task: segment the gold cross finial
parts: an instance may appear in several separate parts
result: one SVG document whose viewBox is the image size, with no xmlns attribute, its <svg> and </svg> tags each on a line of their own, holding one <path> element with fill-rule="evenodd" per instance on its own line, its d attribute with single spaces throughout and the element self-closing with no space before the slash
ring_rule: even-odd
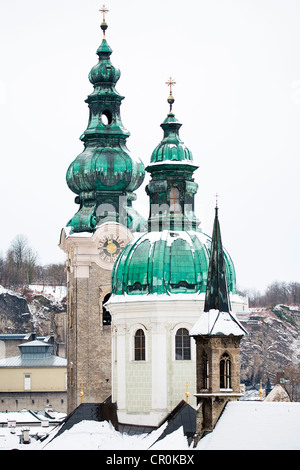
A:
<svg viewBox="0 0 300 470">
<path fill-rule="evenodd" d="M 81 389 L 80 394 L 79 394 L 81 399 L 81 403 L 83 403 L 84 392 L 83 391 L 83 383 L 81 383 Z"/>
<path fill-rule="evenodd" d="M 103 39 L 105 39 L 105 32 L 108 26 L 107 25 L 105 21 L 105 14 L 110 11 L 105 7 L 105 5 L 103 5 L 103 7 L 99 10 L 103 15 L 103 20 L 101 24 L 101 28 L 103 32 Z"/>
<path fill-rule="evenodd" d="M 170 76 L 170 78 L 166 83 L 170 88 L 170 94 L 167 100 L 170 106 L 170 115 L 172 112 L 172 106 L 175 100 L 172 94 L 172 86 L 176 84 L 176 82 Z"/>
<path fill-rule="evenodd" d="M 189 401 L 189 394 L 190 394 L 188 390 L 188 388 L 190 385 L 188 382 L 188 380 L 185 385 L 186 385 L 186 390 L 185 394 L 186 396 L 186 402 L 188 405 Z"/>
<path fill-rule="evenodd" d="M 109 11 L 104 4 L 103 7 L 99 10 L 103 15 L 103 23 L 105 23 L 105 14 L 109 12 Z"/>
<path fill-rule="evenodd" d="M 176 84 L 176 83 L 172 78 L 171 76 L 170 78 L 166 83 L 170 88 L 170 95 L 172 95 L 172 86 Z"/>
</svg>

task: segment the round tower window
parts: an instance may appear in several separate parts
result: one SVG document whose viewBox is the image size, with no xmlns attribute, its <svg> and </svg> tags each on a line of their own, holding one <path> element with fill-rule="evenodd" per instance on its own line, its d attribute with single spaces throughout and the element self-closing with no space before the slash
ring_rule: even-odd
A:
<svg viewBox="0 0 300 470">
<path fill-rule="evenodd" d="M 101 118 L 103 125 L 110 125 L 112 121 L 112 115 L 110 111 L 109 110 L 105 110 L 105 112 L 104 110 L 101 116 Z"/>
</svg>

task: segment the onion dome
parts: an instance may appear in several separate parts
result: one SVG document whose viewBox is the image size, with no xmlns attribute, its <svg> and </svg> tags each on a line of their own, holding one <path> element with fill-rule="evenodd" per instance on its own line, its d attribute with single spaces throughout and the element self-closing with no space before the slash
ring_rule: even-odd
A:
<svg viewBox="0 0 300 470">
<path fill-rule="evenodd" d="M 145 190 L 150 198 L 150 214 L 148 220 L 148 231 L 156 230 L 160 231 L 168 228 L 178 230 L 193 230 L 198 229 L 199 222 L 194 212 L 194 197 L 198 188 L 198 184 L 194 181 L 193 174 L 198 167 L 194 164 L 192 153 L 181 140 L 179 136 L 179 130 L 182 125 L 176 119 L 172 109 L 175 100 L 172 93 L 172 87 L 175 83 L 171 78 L 167 83 L 170 87 L 170 94 L 167 100 L 170 106 L 169 114 L 161 125 L 164 135 L 162 140 L 152 153 L 150 164 L 146 167 L 146 171 L 150 173 L 151 179 Z"/>
<path fill-rule="evenodd" d="M 163 139 L 153 152 L 151 158 L 151 163 L 155 163 L 167 161 L 173 161 L 177 162 L 186 161 L 192 161 L 193 157 L 191 152 L 180 139 L 179 134 L 179 130 L 182 126 L 175 117 L 172 108 L 175 101 L 172 92 L 172 86 L 176 84 L 171 77 L 166 83 L 170 88 L 170 94 L 167 100 L 170 106 L 170 110 L 167 117 L 161 125 L 164 132 L 164 136 Z"/>
<path fill-rule="evenodd" d="M 206 289 L 209 260 L 211 248 L 211 238 L 201 232 L 191 231 L 173 231 L 166 230 L 159 232 L 150 232 L 142 234 L 136 239 L 130 242 L 119 256 L 114 266 L 112 274 L 112 295 L 141 295 L 156 294 L 198 294 L 205 293 Z M 228 253 L 224 250 L 225 263 L 228 288 L 230 292 L 236 293 L 236 282 L 234 265 Z"/>
<path fill-rule="evenodd" d="M 167 117 L 161 125 L 164 132 L 164 136 L 162 140 L 152 153 L 151 159 L 151 163 L 155 163 L 168 161 L 181 162 L 192 162 L 193 158 L 191 151 L 189 150 L 181 140 L 179 136 L 179 129 L 181 128 L 182 124 L 178 122 L 173 113 L 167 115 Z"/>
<path fill-rule="evenodd" d="M 115 85 L 119 79 L 121 74 L 120 70 L 113 66 L 110 61 L 110 55 L 112 54 L 112 50 L 104 38 L 97 51 L 97 54 L 99 58 L 98 64 L 94 66 L 91 70 L 89 74 L 89 80 L 94 86 Z"/>
<path fill-rule="evenodd" d="M 115 86 L 120 76 L 120 71 L 112 65 L 110 58 L 112 51 L 107 42 L 105 36 L 107 25 L 105 21 L 105 14 L 108 10 L 104 7 L 100 10 L 103 14 L 103 20 L 101 27 L 103 34 L 103 39 L 97 51 L 99 59 L 98 64 L 93 67 L 89 74 L 89 79 L 95 90 L 85 99 L 89 107 L 89 120 L 87 128 L 80 138 L 84 145 L 84 149 L 69 166 L 66 176 L 68 186 L 77 196 L 74 201 L 80 205 L 78 211 L 68 223 L 72 232 L 93 231 L 102 223 L 112 221 L 121 223 L 134 231 L 139 230 L 144 225 L 145 221 L 132 207 L 132 203 L 136 198 L 134 191 L 139 188 L 144 179 L 145 172 L 143 162 L 138 158 L 133 158 L 126 146 L 126 141 L 130 134 L 123 126 L 120 111 L 121 102 L 124 98 L 115 90 Z"/>
<path fill-rule="evenodd" d="M 127 295 L 133 300 L 140 296 L 147 300 L 149 295 L 158 295 L 189 294 L 198 295 L 206 292 L 212 239 L 201 231 L 198 227 L 199 223 L 194 213 L 194 196 L 198 187 L 193 178 L 193 172 L 198 168 L 193 164 L 192 155 L 180 140 L 178 136 L 179 125 L 172 111 L 174 100 L 171 88 L 168 100 L 170 111 L 166 120 L 162 126 L 165 133 L 162 141 L 152 155 L 152 162 L 145 168 L 151 175 L 151 179 L 146 188 L 150 201 L 150 213 L 148 221 L 148 232 L 140 235 L 126 246 L 116 261 L 112 273 L 111 283 L 112 301 L 118 301 L 118 296 Z M 224 254 L 226 275 L 229 292 L 236 293 L 236 281 L 234 265 L 228 253 L 224 249 Z M 171 78 L 168 83 L 170 87 L 175 83 Z"/>
</svg>

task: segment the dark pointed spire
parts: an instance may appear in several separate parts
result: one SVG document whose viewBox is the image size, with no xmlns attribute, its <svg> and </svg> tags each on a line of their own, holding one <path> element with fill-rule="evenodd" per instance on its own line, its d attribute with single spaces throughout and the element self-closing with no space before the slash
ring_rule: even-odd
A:
<svg viewBox="0 0 300 470">
<path fill-rule="evenodd" d="M 220 226 L 218 216 L 218 208 L 216 204 L 215 215 L 212 238 L 212 242 L 208 274 L 204 311 L 207 312 L 212 309 L 218 310 L 221 312 L 230 312 L 231 308 L 228 292 L 225 262 L 222 244 Z"/>
</svg>

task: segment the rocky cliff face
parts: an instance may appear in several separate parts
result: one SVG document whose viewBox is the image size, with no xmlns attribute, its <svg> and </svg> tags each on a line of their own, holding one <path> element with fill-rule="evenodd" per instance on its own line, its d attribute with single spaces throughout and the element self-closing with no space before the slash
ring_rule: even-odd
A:
<svg viewBox="0 0 300 470">
<path fill-rule="evenodd" d="M 61 295 L 57 297 L 47 290 L 39 292 L 30 290 L 25 291 L 21 294 L 16 292 L 5 289 L 0 286 L 0 334 L 22 334 L 30 332 L 34 332 L 39 336 L 46 336 L 51 334 L 55 336 L 56 341 L 60 342 L 64 341 L 64 334 L 61 330 L 61 325 L 63 324 L 62 317 L 65 316 L 66 308 L 66 299 Z"/>
<path fill-rule="evenodd" d="M 288 366 L 294 365 L 299 367 L 300 363 L 300 345 L 298 317 L 299 310 L 295 308 L 284 306 L 277 306 L 273 310 L 265 308 L 259 308 L 251 309 L 252 312 L 248 321 L 243 323 L 248 333 L 241 341 L 241 381 L 250 384 L 258 383 L 261 378 L 265 384 L 268 377 L 273 384 L 279 368 L 284 369 Z"/>
<path fill-rule="evenodd" d="M 26 298 L 13 292 L 2 289 L 0 292 L 0 333 L 24 333 L 32 331 L 31 318 L 30 311 L 27 302 Z"/>
</svg>

